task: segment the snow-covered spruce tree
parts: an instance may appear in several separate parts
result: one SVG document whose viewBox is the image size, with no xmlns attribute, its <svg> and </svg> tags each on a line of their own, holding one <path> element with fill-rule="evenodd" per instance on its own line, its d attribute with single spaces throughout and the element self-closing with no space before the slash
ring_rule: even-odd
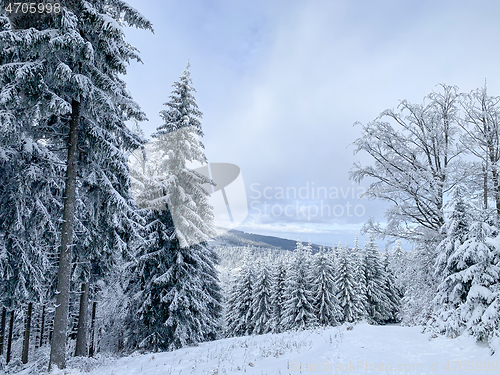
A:
<svg viewBox="0 0 500 375">
<path fill-rule="evenodd" d="M 340 309 L 339 303 L 337 299 L 337 292 L 334 278 L 335 276 L 335 265 L 330 255 L 326 253 L 324 247 L 318 253 L 314 255 L 312 263 L 313 281 L 313 290 L 314 300 L 313 304 L 319 326 L 334 326 L 339 324 L 343 317 L 343 313 Z"/>
<path fill-rule="evenodd" d="M 341 251 L 342 251 L 343 246 L 341 241 L 339 240 L 338 244 L 337 245 L 334 249 L 333 254 L 334 259 L 338 259 Z"/>
<path fill-rule="evenodd" d="M 405 251 L 403 250 L 401 240 L 397 240 L 396 243 L 391 252 L 390 260 L 391 260 L 390 264 L 391 264 L 393 268 L 398 268 L 403 267 L 406 257 Z"/>
<path fill-rule="evenodd" d="M 308 265 L 308 267 L 311 267 L 312 265 L 313 251 L 313 247 L 311 242 L 309 242 L 305 245 L 304 246 L 301 242 L 298 248 L 296 243 L 296 250 L 294 251 L 297 251 L 297 249 L 302 249 L 300 250 L 304 253 L 306 262 Z"/>
<path fill-rule="evenodd" d="M 202 114 L 197 105 L 192 92 L 196 91 L 192 85 L 188 64 L 178 82 L 174 83 L 170 101 L 166 103 L 167 109 L 159 112 L 165 123 L 156 130 L 153 146 L 161 156 L 159 176 L 167 178 L 162 180 L 169 209 L 173 219 L 177 238 L 180 245 L 179 253 L 174 256 L 178 265 L 182 256 L 186 261 L 190 258 L 196 260 L 190 266 L 197 270 L 193 275 L 185 274 L 186 279 L 191 277 L 199 283 L 198 296 L 192 295 L 192 312 L 186 311 L 184 318 L 181 312 L 177 321 L 172 316 L 166 324 L 182 330 L 183 319 L 189 320 L 189 316 L 195 311 L 199 314 L 198 321 L 200 340 L 193 340 L 192 343 L 215 338 L 220 328 L 222 307 L 221 302 L 221 290 L 215 265 L 219 262 L 219 258 L 206 242 L 215 235 L 213 209 L 208 202 L 208 193 L 202 185 L 212 183 L 206 177 L 187 168 L 187 162 L 206 162 L 202 144 L 199 139 L 203 134 L 200 121 Z M 185 281 L 182 277 L 171 281 L 181 284 Z M 173 301 L 183 297 L 172 294 Z M 200 303 L 204 305 L 202 309 L 195 306 Z"/>
<path fill-rule="evenodd" d="M 498 284 L 500 280 L 500 270 L 499 266 L 500 252 L 497 239 L 498 230 L 489 224 L 485 217 L 473 220 L 465 235 L 465 241 L 461 244 L 454 242 L 457 246 L 449 256 L 445 270 L 445 275 L 438 289 L 439 293 L 436 297 L 436 317 L 433 326 L 439 331 L 453 337 L 457 336 L 465 330 L 475 336 L 477 340 L 490 343 L 494 349 L 492 343 L 499 334 L 498 294 Z M 468 220 L 457 213 L 453 218 L 463 221 Z M 455 207 L 464 205 L 457 205 L 463 200 L 459 199 Z"/>
<path fill-rule="evenodd" d="M 459 300 L 460 318 L 467 330 L 478 340 L 484 342 L 490 341 L 494 336 L 499 334 L 500 312 L 496 310 L 500 278 L 500 266 L 498 262 L 500 258 L 500 251 L 498 240 L 493 238 L 498 235 L 497 229 L 487 224 L 485 219 L 471 223 L 469 237 L 450 257 L 449 263 L 456 263 L 460 265 L 461 270 L 449 276 L 456 285 L 449 298 Z M 461 300 L 465 297 L 465 301 Z"/>
<path fill-rule="evenodd" d="M 252 315 L 252 326 L 254 327 L 253 332 L 255 334 L 264 334 L 270 332 L 272 329 L 272 315 L 273 299 L 277 297 L 273 295 L 274 283 L 272 268 L 272 266 L 268 260 L 267 262 L 260 260 L 256 265 L 256 274 L 253 288 Z"/>
<path fill-rule="evenodd" d="M 80 0 L 62 2 L 61 11 L 46 17 L 23 16 L 15 17 L 14 28 L 8 29 L 0 34 L 0 50 L 5 52 L 0 60 L 3 67 L 0 71 L 2 84 L 1 101 L 4 110 L 21 114 L 28 119 L 37 119 L 38 124 L 29 128 L 27 132 L 34 141 L 49 144 L 52 152 L 60 154 L 59 160 L 65 160 L 66 170 L 60 257 L 59 262 L 57 304 L 50 364 L 59 367 L 65 367 L 66 330 L 68 323 L 68 313 L 73 231 L 77 190 L 78 162 L 80 151 L 79 142 L 90 138 L 90 150 L 101 149 L 96 162 L 105 173 L 102 183 L 111 185 L 128 182 L 128 174 L 122 149 L 137 147 L 139 143 L 126 128 L 124 121 L 133 118 L 140 120 L 145 118 L 131 98 L 119 74 L 125 74 L 128 62 L 132 59 L 139 60 L 136 49 L 126 42 L 122 28 L 127 25 L 151 30 L 151 25 L 134 9 L 121 0 L 99 0 L 91 2 Z M 1 1 L 2 13 L 5 9 L 5 2 Z M 123 178 L 114 178 L 122 174 Z"/>
<path fill-rule="evenodd" d="M 359 317 L 363 315 L 363 312 L 360 308 L 357 295 L 358 291 L 356 287 L 356 274 L 351 257 L 347 249 L 344 248 L 340 251 L 335 274 L 335 283 L 337 294 L 337 298 L 342 315 L 343 321 L 348 322 L 353 322 L 359 319 Z"/>
<path fill-rule="evenodd" d="M 398 240 L 391 253 L 389 256 L 389 269 L 392 273 L 394 277 L 395 286 L 401 299 L 404 296 L 407 286 L 410 281 L 408 277 L 408 267 L 409 267 L 407 255 L 402 248 L 401 240 Z"/>
<path fill-rule="evenodd" d="M 469 234 L 469 226 L 472 220 L 471 213 L 473 209 L 471 205 L 464 200 L 465 190 L 463 186 L 458 186 L 453 193 L 453 199 L 448 202 L 448 206 L 452 211 L 450 216 L 443 227 L 443 232 L 447 235 L 440 243 L 437 248 L 437 256 L 435 266 L 435 274 L 440 280 L 434 300 L 436 310 L 433 318 L 431 324 L 436 327 L 439 332 L 446 333 L 448 336 L 455 337 L 460 334 L 463 329 L 463 325 L 460 320 L 458 309 L 460 305 L 466 301 L 469 286 L 464 285 L 460 279 L 455 277 L 455 274 L 465 269 L 469 266 L 456 256 L 458 250 L 468 238 Z"/>
<path fill-rule="evenodd" d="M 472 220 L 471 213 L 474 211 L 472 205 L 466 201 L 466 189 L 462 186 L 457 186 L 454 191 L 452 200 L 447 203 L 447 208 L 451 210 L 451 214 L 444 225 L 442 230 L 446 237 L 440 242 L 437 248 L 437 255 L 435 267 L 435 273 L 440 275 L 445 278 L 458 270 L 457 264 L 450 264 L 449 261 L 451 255 L 464 243 L 468 236 L 469 232 L 469 226 Z"/>
<path fill-rule="evenodd" d="M 399 289 L 396 286 L 396 282 L 392 271 L 390 268 L 390 254 L 387 252 L 383 254 L 382 260 L 385 277 L 385 288 L 387 292 L 387 296 L 389 301 L 389 307 L 390 309 L 389 313 L 390 317 L 387 321 L 389 323 L 395 323 L 401 321 L 401 302 L 402 296 Z"/>
<path fill-rule="evenodd" d="M 19 59 L 11 57 L 14 46 L 8 45 L 2 36 L 12 35 L 12 28 L 4 11 L 4 4 L 0 1 L 0 208 L 0 281 L 0 304 L 12 311 L 26 308 L 27 304 L 45 302 L 50 294 L 49 289 L 55 278 L 53 265 L 54 251 L 59 241 L 64 169 L 60 164 L 61 160 L 52 152 L 49 144 L 45 142 L 38 142 L 33 133 L 33 129 L 41 123 L 39 114 L 31 112 L 31 116 L 16 106 L 16 101 L 8 94 L 13 88 L 12 78 L 4 72 L 9 63 L 20 63 Z"/>
<path fill-rule="evenodd" d="M 155 294 L 151 298 L 160 300 L 165 313 L 162 319 L 143 321 L 150 326 L 144 331 L 167 328 L 167 335 L 162 343 L 152 345 L 142 339 L 145 348 L 156 350 L 162 348 L 171 350 L 215 338 L 220 327 L 221 307 L 221 290 L 215 265 L 219 258 L 206 242 L 215 235 L 212 208 L 208 202 L 208 193 L 201 185 L 210 183 L 209 179 L 187 167 L 187 163 L 195 161 L 202 163 L 207 161 L 197 136 L 202 136 L 200 119 L 202 115 L 195 102 L 188 65 L 178 81 L 173 84 L 174 89 L 166 105 L 169 109 L 159 112 L 165 123 L 157 128 L 152 145 L 146 152 L 149 160 L 145 173 L 134 173 L 134 178 L 144 185 L 144 191 L 136 197 L 139 206 L 153 210 L 151 218 L 152 222 L 172 219 L 174 223 L 164 222 L 163 226 L 174 230 L 168 243 L 159 236 L 153 236 L 145 255 L 147 257 L 166 257 L 165 270 L 159 269 L 148 277 L 154 278 L 154 284 L 142 291 L 147 302 L 149 293 Z M 156 304 L 143 304 L 142 314 L 147 314 L 147 309 L 158 309 Z M 169 215 L 163 214 L 161 210 L 168 211 Z"/>
<path fill-rule="evenodd" d="M 381 324 L 392 320 L 391 311 L 393 311 L 393 307 L 388 296 L 389 292 L 386 288 L 386 277 L 379 250 L 377 245 L 373 236 L 371 236 L 365 246 L 364 256 L 365 266 L 366 289 L 367 303 L 367 317 L 370 322 Z"/>
<path fill-rule="evenodd" d="M 55 276 L 52 265 L 53 250 L 57 245 L 60 233 L 59 222 L 62 205 L 62 181 L 55 176 L 62 176 L 62 169 L 44 145 L 33 141 L 20 131 L 17 125 L 11 128 L 4 118 L 0 124 L 0 160 L 0 240 L 0 280 L 0 303 L 10 309 L 15 309 L 27 303 L 45 300 L 49 287 Z"/>
<path fill-rule="evenodd" d="M 286 303 L 286 283 L 288 275 L 287 273 L 288 265 L 288 257 L 283 257 L 277 260 L 274 269 L 274 279 L 275 279 L 273 296 L 272 323 L 272 332 L 277 333 L 283 332 L 285 328 L 283 321 L 284 315 L 284 307 Z"/>
<path fill-rule="evenodd" d="M 432 316 L 434 307 L 432 302 L 436 295 L 436 291 L 438 283 L 438 278 L 434 273 L 434 268 L 436 256 L 436 248 L 433 242 L 416 243 L 416 247 L 408 256 L 407 269 L 404 276 L 407 281 L 402 304 L 402 325 L 410 326 L 419 325 L 425 325 Z"/>
<path fill-rule="evenodd" d="M 314 293 L 312 275 L 311 276 L 310 253 L 309 246 L 304 246 L 298 241 L 297 247 L 287 270 L 286 295 L 286 304 L 283 313 L 283 323 L 286 330 L 301 330 L 310 328 L 317 325 L 316 315 L 314 309 Z"/>
<path fill-rule="evenodd" d="M 62 179 L 56 179 L 64 175 L 60 164 L 51 164 L 51 155 L 45 146 L 33 141 L 21 132 L 7 135 L 3 131 L 15 130 L 9 128 L 8 124 L 0 120 L 0 153 L 5 157 L 0 157 L 0 230 L 0 304 L 18 316 L 21 308 L 26 315 L 24 331 L 22 362 L 27 364 L 30 345 L 30 331 L 34 304 L 36 309 L 50 298 L 53 291 L 51 287 L 55 279 L 54 264 L 55 257 L 54 250 L 57 246 L 60 232 L 59 222 L 62 204 Z M 9 342 L 13 336 L 9 336 Z"/>
<path fill-rule="evenodd" d="M 354 278 L 354 286 L 356 290 L 356 297 L 354 301 L 356 305 L 356 311 L 359 311 L 359 314 L 356 318 L 359 320 L 365 319 L 367 316 L 369 307 L 368 303 L 367 294 L 366 271 L 365 250 L 359 246 L 359 239 L 357 235 L 354 242 L 354 246 L 350 253 L 350 259 L 355 277 Z"/>
<path fill-rule="evenodd" d="M 253 268 L 249 261 L 249 255 L 247 249 L 242 266 L 238 274 L 233 281 L 229 291 L 229 295 L 226 300 L 226 314 L 227 330 L 226 335 L 230 337 L 235 336 L 242 336 L 252 334 L 254 330 L 253 321 L 253 297 L 254 295 L 253 288 L 255 281 L 255 273 Z"/>
<path fill-rule="evenodd" d="M 499 315 L 500 307 L 500 288 L 498 282 L 494 288 L 492 288 L 494 292 L 491 299 L 492 301 L 491 303 L 483 315 L 482 320 L 489 335 L 488 339 L 490 350 L 492 354 L 498 353 L 500 350 L 500 319 Z"/>
</svg>

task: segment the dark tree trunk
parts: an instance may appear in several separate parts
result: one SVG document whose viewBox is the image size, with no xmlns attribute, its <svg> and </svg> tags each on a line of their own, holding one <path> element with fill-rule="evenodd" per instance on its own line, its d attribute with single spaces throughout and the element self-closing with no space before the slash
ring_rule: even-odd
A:
<svg viewBox="0 0 500 375">
<path fill-rule="evenodd" d="M 89 352 L 89 357 L 92 357 L 94 354 L 94 345 L 95 325 L 95 321 L 96 315 L 97 303 L 95 300 L 93 303 L 92 309 L 91 328 L 91 334 Z"/>
<path fill-rule="evenodd" d="M 13 309 L 11 312 L 9 327 L 9 330 L 7 348 L 6 359 L 6 363 L 9 363 L 11 358 L 12 342 L 13 334 L 14 322 L 15 316 L 15 312 Z"/>
<path fill-rule="evenodd" d="M 6 318 L 6 308 L 4 307 L 3 306 L 2 311 L 0 326 L 0 356 L 3 355 L 3 351 L 5 338 L 5 334 Z"/>
<path fill-rule="evenodd" d="M 64 204 L 60 255 L 58 272 L 57 297 L 49 366 L 49 372 L 53 365 L 61 369 L 65 368 L 65 358 L 67 335 L 69 307 L 70 282 L 72 254 L 72 246 L 74 223 L 76 195 L 76 186 L 78 166 L 78 130 L 80 119 L 80 102 L 74 99 L 72 101 L 72 112 L 69 132 L 68 153 L 67 168 L 65 181 Z"/>
<path fill-rule="evenodd" d="M 82 284 L 82 289 L 80 299 L 80 306 L 78 322 L 77 340 L 76 341 L 75 356 L 87 356 L 87 341 L 88 319 L 88 302 L 89 286 L 89 282 L 87 282 Z"/>
<path fill-rule="evenodd" d="M 33 304 L 31 301 L 28 305 L 27 315 L 26 317 L 24 335 L 23 342 L 22 359 L 22 363 L 25 364 L 28 362 L 29 346 L 30 334 L 31 330 L 31 326 L 32 310 Z"/>
<path fill-rule="evenodd" d="M 39 346 L 42 347 L 44 342 L 43 338 L 44 334 L 45 324 L 45 303 L 42 307 L 41 320 L 40 337 Z"/>
</svg>

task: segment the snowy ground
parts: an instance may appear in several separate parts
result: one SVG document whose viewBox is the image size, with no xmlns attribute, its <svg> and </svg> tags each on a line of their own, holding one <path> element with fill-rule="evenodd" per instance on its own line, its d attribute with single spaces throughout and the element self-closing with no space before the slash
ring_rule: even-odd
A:
<svg viewBox="0 0 500 375">
<path fill-rule="evenodd" d="M 268 375 L 303 374 L 363 374 L 367 373 L 386 374 L 419 374 L 498 373 L 499 354 L 490 357 L 488 348 L 477 345 L 472 337 L 460 337 L 454 340 L 442 337 L 430 339 L 428 334 L 421 334 L 421 329 L 417 327 L 383 326 L 371 326 L 367 324 L 358 324 L 351 331 L 344 326 L 335 328 L 248 337 L 225 339 L 171 352 L 132 356 L 110 361 L 100 360 L 93 365 L 87 362 L 87 366 L 95 367 L 88 373 L 74 368 L 53 373 L 72 375 L 84 374 L 93 375 L 122 375 L 145 374 L 149 375 L 210 374 L 263 374 Z M 25 369 L 21 374 L 33 373 L 33 369 Z M 70 362 L 69 367 L 78 365 L 74 362 Z"/>
</svg>

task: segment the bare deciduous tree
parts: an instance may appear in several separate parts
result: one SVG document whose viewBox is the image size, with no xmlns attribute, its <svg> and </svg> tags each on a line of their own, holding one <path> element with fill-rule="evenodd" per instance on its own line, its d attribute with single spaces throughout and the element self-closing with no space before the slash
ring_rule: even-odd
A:
<svg viewBox="0 0 500 375">
<path fill-rule="evenodd" d="M 413 104 L 403 100 L 398 107 L 399 111 L 386 110 L 375 120 L 363 126 L 362 136 L 354 142 L 356 147 L 355 154 L 362 151 L 366 152 L 375 160 L 372 166 L 362 166 L 356 163 L 349 177 L 357 182 L 367 179 L 372 181 L 366 193 L 368 197 L 378 198 L 394 204 L 386 212 L 388 225 L 384 227 L 370 220 L 365 227 L 380 235 L 413 240 L 437 241 L 439 237 L 439 231 L 444 222 L 443 208 L 445 195 L 455 183 L 453 170 L 454 162 L 463 149 L 457 140 L 459 106 L 457 88 L 441 84 L 442 92 L 433 92 L 425 98 L 423 104 Z"/>
</svg>

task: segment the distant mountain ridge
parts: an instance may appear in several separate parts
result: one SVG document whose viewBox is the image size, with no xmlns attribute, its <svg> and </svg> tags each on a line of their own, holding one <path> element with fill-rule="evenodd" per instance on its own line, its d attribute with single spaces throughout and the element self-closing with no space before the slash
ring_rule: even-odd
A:
<svg viewBox="0 0 500 375">
<path fill-rule="evenodd" d="M 251 246 L 267 248 L 273 248 L 291 251 L 294 251 L 296 247 L 296 241 L 277 237 L 244 232 L 237 230 L 229 230 L 229 231 L 216 237 L 211 241 L 214 246 Z M 311 244 L 313 253 L 319 251 L 321 245 Z"/>
</svg>

